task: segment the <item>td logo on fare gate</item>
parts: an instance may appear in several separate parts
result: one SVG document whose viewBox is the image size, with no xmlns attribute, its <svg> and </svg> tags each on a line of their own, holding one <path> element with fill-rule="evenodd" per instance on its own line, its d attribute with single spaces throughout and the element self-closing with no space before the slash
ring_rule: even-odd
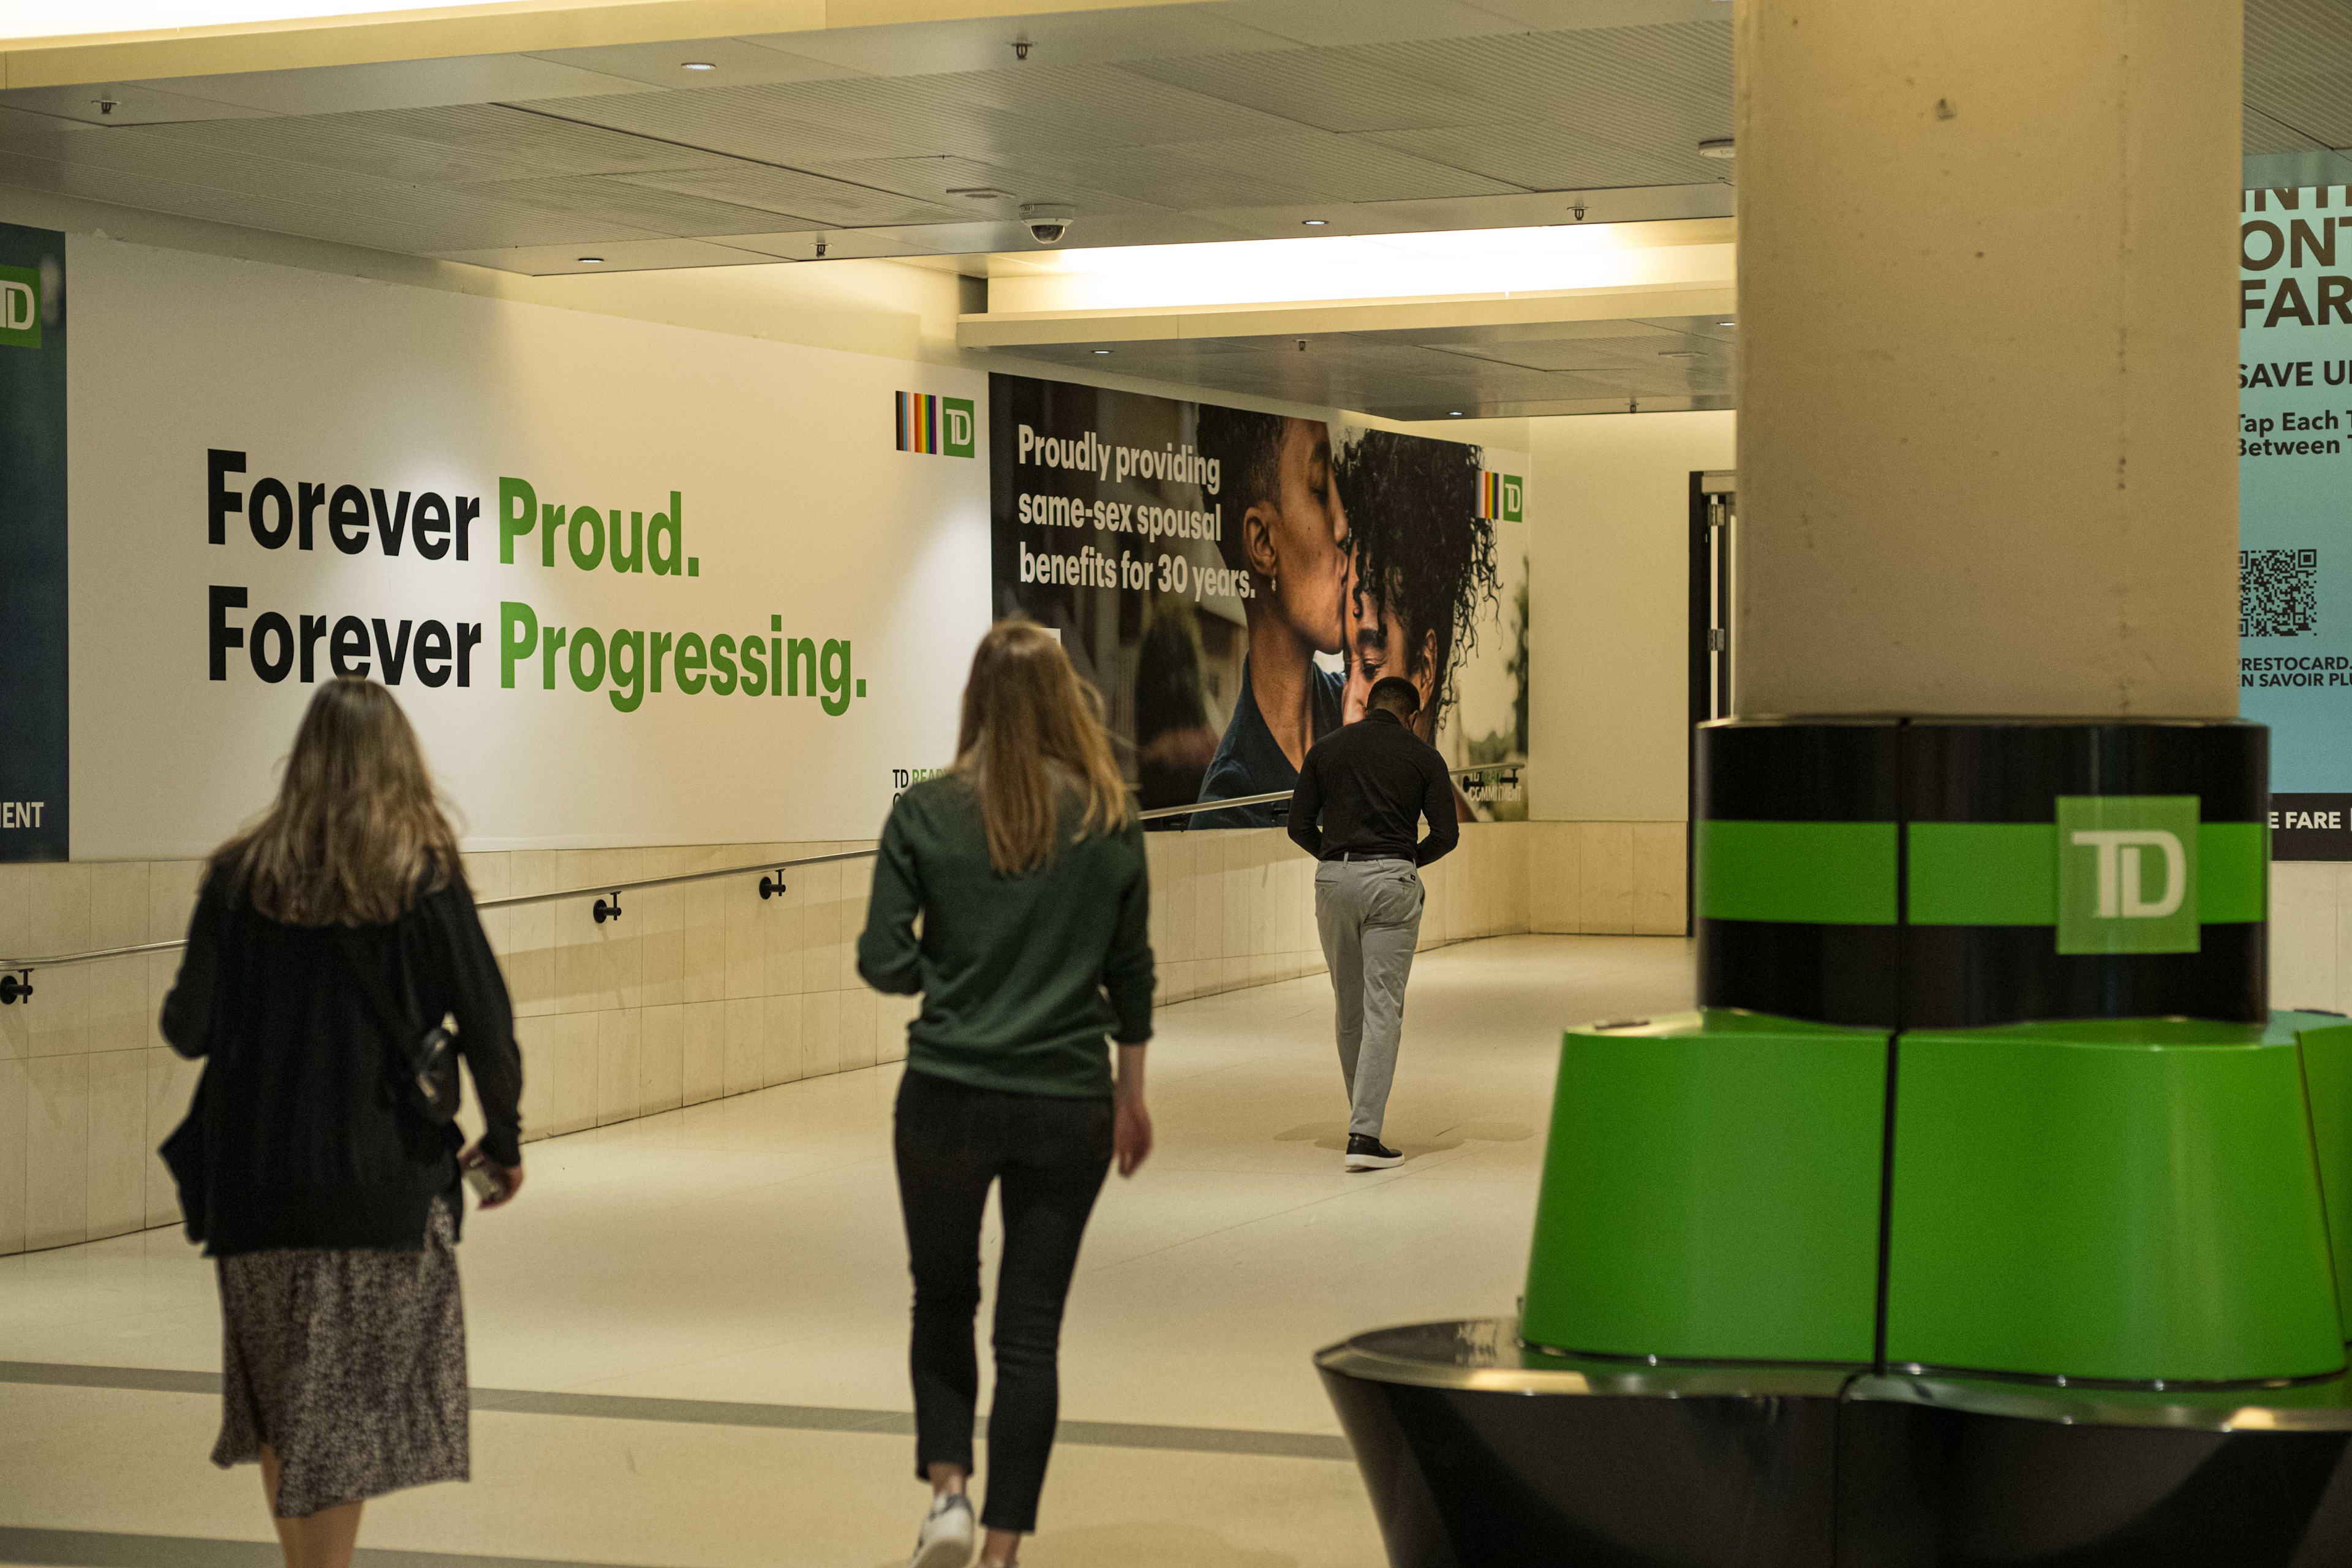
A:
<svg viewBox="0 0 2352 1568">
<path fill-rule="evenodd" d="M 38 272 L 32 268 L 0 265 L 0 345 L 37 349 L 41 347 L 40 284 Z"/>
<path fill-rule="evenodd" d="M 2061 796 L 2056 802 L 2058 892 L 2057 951 L 2063 954 L 2195 952 L 2200 949 L 2197 874 L 2200 805 L 2198 796 Z"/>
</svg>

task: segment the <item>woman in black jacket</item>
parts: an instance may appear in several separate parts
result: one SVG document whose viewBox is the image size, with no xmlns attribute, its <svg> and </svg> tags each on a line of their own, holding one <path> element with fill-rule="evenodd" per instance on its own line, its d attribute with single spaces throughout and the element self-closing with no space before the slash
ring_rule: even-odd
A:
<svg viewBox="0 0 2352 1568">
<path fill-rule="evenodd" d="M 509 1200 L 522 1183 L 518 1105 L 521 1078 L 508 994 L 465 881 L 457 845 L 406 719 L 383 687 L 340 679 L 320 689 L 299 727 L 277 802 L 257 824 L 213 856 L 161 1027 L 182 1056 L 208 1059 L 187 1126 L 173 1142 L 189 1232 L 217 1260 L 224 1323 L 224 1420 L 213 1460 L 223 1467 L 257 1459 L 289 1568 L 343 1568 L 352 1559 L 363 1500 L 405 1487 L 468 1476 L 468 1399 L 456 1241 L 462 1213 L 460 1166 L 482 1167 L 486 1208 Z M 453 1019 L 488 1128 L 478 1146 L 407 1101 L 397 1069 L 431 1026 Z"/>
</svg>

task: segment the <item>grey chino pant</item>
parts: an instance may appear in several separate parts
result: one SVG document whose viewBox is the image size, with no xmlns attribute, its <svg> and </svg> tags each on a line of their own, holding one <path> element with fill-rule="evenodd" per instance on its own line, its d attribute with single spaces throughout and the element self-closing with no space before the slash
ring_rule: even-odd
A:
<svg viewBox="0 0 2352 1568">
<path fill-rule="evenodd" d="M 1318 930 L 1337 1001 L 1336 1041 L 1351 1103 L 1350 1135 L 1380 1136 L 1400 1045 L 1404 994 L 1416 944 L 1425 894 L 1415 865 L 1406 860 L 1328 860 L 1316 872 L 1316 907 Z"/>
</svg>

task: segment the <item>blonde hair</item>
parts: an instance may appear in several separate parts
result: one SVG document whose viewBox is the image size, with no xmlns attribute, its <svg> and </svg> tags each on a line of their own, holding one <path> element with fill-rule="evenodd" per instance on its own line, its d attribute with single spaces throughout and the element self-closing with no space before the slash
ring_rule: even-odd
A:
<svg viewBox="0 0 2352 1568">
<path fill-rule="evenodd" d="M 339 678 L 320 688 L 302 718 L 275 803 L 256 825 L 215 851 L 211 865 L 257 911 L 272 920 L 301 926 L 379 924 L 394 921 L 418 899 L 463 879 L 456 836 L 444 811 L 410 724 L 389 691 L 372 680 Z"/>
<path fill-rule="evenodd" d="M 1013 618 L 992 626 L 976 650 L 964 695 L 956 768 L 979 798 L 992 868 L 1013 875 L 1038 868 L 1054 858 L 1062 794 L 1073 790 L 1080 802 L 1077 838 L 1126 825 L 1133 809 L 1100 714 L 1100 698 L 1076 674 L 1057 639 L 1033 623 Z"/>
</svg>

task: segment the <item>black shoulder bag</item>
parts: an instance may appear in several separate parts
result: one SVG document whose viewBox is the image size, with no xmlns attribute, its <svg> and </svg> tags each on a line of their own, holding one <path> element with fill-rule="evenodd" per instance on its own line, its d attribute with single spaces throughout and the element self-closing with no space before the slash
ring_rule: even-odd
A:
<svg viewBox="0 0 2352 1568">
<path fill-rule="evenodd" d="M 460 1095 L 454 1033 L 441 1023 L 420 1027 L 408 1009 L 395 1002 L 385 983 L 348 928 L 336 928 L 335 940 L 345 968 L 357 984 L 391 1049 L 388 1058 L 400 1100 L 430 1126 L 447 1126 L 457 1115 Z"/>
</svg>

